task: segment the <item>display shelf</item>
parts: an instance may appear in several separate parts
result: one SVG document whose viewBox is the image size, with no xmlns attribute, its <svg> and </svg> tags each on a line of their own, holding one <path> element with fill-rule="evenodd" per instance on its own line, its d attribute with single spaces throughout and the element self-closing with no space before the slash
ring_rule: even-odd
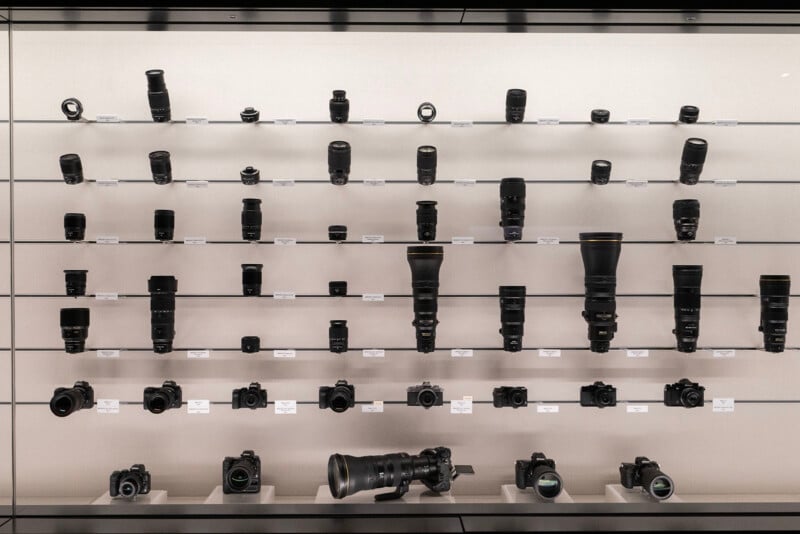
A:
<svg viewBox="0 0 800 534">
<path fill-rule="evenodd" d="M 124 507 L 167 504 L 168 500 L 168 495 L 166 491 L 160 490 L 153 490 L 145 495 L 138 495 L 135 499 L 115 498 L 111 497 L 110 492 L 107 492 L 90 503 L 95 506 L 117 506 Z"/>
<path fill-rule="evenodd" d="M 524 490 L 519 489 L 516 485 L 510 484 L 506 484 L 501 487 L 501 493 L 505 502 L 512 504 L 522 504 L 547 503 L 536 495 L 532 489 L 528 488 Z M 566 490 L 562 490 L 558 497 L 552 501 L 552 504 L 565 504 L 574 503 L 573 499 Z"/>
<path fill-rule="evenodd" d="M 206 499 L 203 504 L 210 505 L 241 504 L 261 505 L 272 504 L 275 500 L 275 486 L 262 485 L 259 493 L 253 494 L 225 494 L 221 485 L 216 487 Z"/>
</svg>

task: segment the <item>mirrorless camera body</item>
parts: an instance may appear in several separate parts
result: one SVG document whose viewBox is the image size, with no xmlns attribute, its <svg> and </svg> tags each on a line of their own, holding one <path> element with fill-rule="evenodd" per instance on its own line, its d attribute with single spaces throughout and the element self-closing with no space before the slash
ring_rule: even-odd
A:
<svg viewBox="0 0 800 534">
<path fill-rule="evenodd" d="M 182 388 L 175 381 L 169 380 L 165 380 L 161 387 L 146 387 L 143 392 L 143 407 L 152 413 L 159 414 L 167 410 L 179 408 L 182 406 Z"/>
<path fill-rule="evenodd" d="M 443 389 L 438 385 L 431 385 L 430 382 L 426 381 L 421 384 L 413 386 L 407 388 L 407 406 L 421 406 L 426 409 L 436 406 L 442 406 L 444 401 L 443 396 Z"/>
<path fill-rule="evenodd" d="M 261 465 L 260 458 L 251 450 L 244 450 L 240 457 L 226 457 L 223 461 L 222 469 L 223 475 L 223 494 L 259 493 L 261 488 Z"/>
<path fill-rule="evenodd" d="M 130 469 L 114 471 L 110 476 L 109 485 L 109 492 L 111 497 L 132 499 L 139 495 L 144 495 L 149 493 L 151 488 L 151 476 L 143 464 L 133 464 Z"/>
<path fill-rule="evenodd" d="M 261 388 L 260 383 L 254 382 L 247 387 L 234 389 L 232 393 L 232 409 L 251 409 L 266 408 L 268 403 L 267 395 L 267 391 Z"/>
<path fill-rule="evenodd" d="M 495 408 L 508 407 L 516 408 L 528 406 L 528 395 L 526 387 L 503 386 L 493 389 L 493 404 Z"/>
<path fill-rule="evenodd" d="M 530 461 L 524 460 L 517 460 L 515 464 L 515 479 L 517 488 L 521 489 L 532 488 L 537 496 L 543 500 L 550 501 L 556 498 L 562 492 L 563 482 L 560 476 L 556 471 L 556 465 L 554 460 L 546 458 L 544 454 L 540 452 L 536 452 L 532 454 Z"/>
<path fill-rule="evenodd" d="M 658 463 L 650 460 L 646 457 L 636 457 L 634 463 L 622 463 L 619 468 L 620 474 L 620 482 L 622 486 L 628 489 L 632 489 L 639 486 L 654 499 L 661 500 L 668 499 L 674 492 L 674 483 L 671 478 L 662 472 Z"/>
<path fill-rule="evenodd" d="M 616 388 L 609 384 L 604 384 L 601 380 L 589 385 L 581 387 L 580 396 L 580 405 L 586 407 L 596 407 L 601 408 L 615 406 L 617 401 L 616 394 Z"/>
<path fill-rule="evenodd" d="M 705 387 L 688 379 L 684 378 L 673 384 L 666 384 L 664 390 L 664 404 L 667 406 L 691 408 L 702 407 L 704 404 L 704 395 Z"/>
<path fill-rule="evenodd" d="M 346 380 L 338 380 L 334 386 L 321 386 L 319 389 L 319 409 L 330 409 L 335 412 L 341 413 L 355 406 L 355 389 L 354 385 L 350 385 Z"/>
</svg>

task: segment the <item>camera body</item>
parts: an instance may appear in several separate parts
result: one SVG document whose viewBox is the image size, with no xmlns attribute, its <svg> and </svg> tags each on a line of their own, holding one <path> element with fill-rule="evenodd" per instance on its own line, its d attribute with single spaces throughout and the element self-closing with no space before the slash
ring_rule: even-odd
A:
<svg viewBox="0 0 800 534">
<path fill-rule="evenodd" d="M 705 388 L 698 383 L 693 382 L 688 379 L 684 378 L 673 384 L 666 384 L 664 390 L 664 403 L 666 406 L 691 408 L 702 407 L 704 404 L 704 394 Z"/>
<path fill-rule="evenodd" d="M 143 464 L 133 464 L 130 469 L 114 471 L 110 476 L 109 483 L 109 493 L 111 497 L 132 499 L 139 495 L 144 495 L 149 493 L 151 488 L 151 476 Z"/>
<path fill-rule="evenodd" d="M 407 388 L 407 406 L 421 406 L 426 409 L 436 406 L 442 406 L 444 402 L 443 393 L 443 389 L 437 385 L 431 385 L 430 382 L 426 381 L 421 384 L 413 386 Z"/>
<path fill-rule="evenodd" d="M 515 464 L 515 481 L 517 488 L 521 489 L 532 488 L 537 496 L 542 499 L 548 501 L 552 501 L 561 493 L 563 485 L 563 481 L 556 471 L 556 465 L 554 460 L 546 458 L 544 454 L 540 452 L 536 452 L 532 454 L 530 461 L 524 460 L 517 460 Z"/>
<path fill-rule="evenodd" d="M 355 406 L 355 389 L 354 385 L 350 385 L 346 380 L 338 380 L 334 386 L 321 386 L 319 389 L 319 409 L 330 409 L 337 413 L 341 413 Z"/>
<path fill-rule="evenodd" d="M 616 393 L 616 388 L 609 384 L 605 384 L 601 381 L 597 381 L 590 385 L 582 386 L 580 393 L 580 405 L 584 407 L 596 407 L 601 408 L 615 406 L 617 402 Z"/>
<path fill-rule="evenodd" d="M 241 339 L 241 349 L 243 353 L 256 353 L 260 351 L 260 338 L 257 336 L 243 336 Z"/>
<path fill-rule="evenodd" d="M 525 407 L 528 405 L 528 395 L 526 387 L 506 386 L 503 386 L 493 389 L 493 404 L 495 408 L 510 407 L 514 408 Z"/>
<path fill-rule="evenodd" d="M 72 388 L 62 387 L 56 388 L 50 402 L 50 409 L 52 413 L 58 417 L 65 417 L 79 410 L 88 409 L 94 407 L 94 391 L 91 385 L 85 381 L 76 381 Z"/>
<path fill-rule="evenodd" d="M 619 468 L 620 474 L 620 482 L 623 487 L 630 489 L 639 486 L 653 498 L 659 500 L 664 500 L 669 498 L 674 493 L 674 483 L 671 478 L 662 472 L 658 463 L 645 457 L 636 457 L 634 463 L 622 463 Z"/>
<path fill-rule="evenodd" d="M 261 465 L 260 458 L 251 450 L 244 450 L 240 457 L 228 457 L 224 458 L 222 466 L 223 478 L 223 494 L 246 493 L 259 493 L 261 488 Z"/>
<path fill-rule="evenodd" d="M 154 414 L 159 414 L 170 409 L 180 408 L 182 404 L 182 389 L 175 381 L 167 380 L 159 387 L 146 387 L 143 391 L 143 407 Z"/>
<path fill-rule="evenodd" d="M 267 391 L 261 388 L 260 383 L 254 382 L 247 387 L 232 390 L 232 409 L 250 409 L 254 410 L 260 408 L 266 408 L 268 403 L 267 395 Z"/>
</svg>

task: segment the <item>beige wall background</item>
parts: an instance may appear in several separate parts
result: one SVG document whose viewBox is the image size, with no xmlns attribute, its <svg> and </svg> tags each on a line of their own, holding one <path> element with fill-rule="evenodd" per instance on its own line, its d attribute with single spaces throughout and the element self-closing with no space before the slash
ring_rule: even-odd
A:
<svg viewBox="0 0 800 534">
<path fill-rule="evenodd" d="M 759 302 L 754 296 L 703 299 L 699 352 L 691 355 L 653 349 L 647 359 L 630 359 L 622 349 L 600 356 L 579 348 L 588 346 L 581 297 L 528 298 L 524 352 L 502 353 L 497 297 L 455 298 L 455 294 L 496 294 L 500 284 L 520 284 L 537 294 L 582 294 L 583 272 L 578 245 L 446 245 L 440 288 L 438 347 L 480 348 L 471 359 L 452 359 L 448 350 L 422 356 L 413 351 L 412 300 L 398 297 L 371 304 L 358 299 L 302 298 L 292 301 L 230 297 L 177 299 L 175 348 L 216 348 L 207 360 L 189 360 L 184 349 L 162 357 L 145 350 L 125 351 L 115 360 L 63 353 L 58 324 L 58 308 L 77 305 L 91 307 L 90 348 L 149 348 L 148 298 L 144 298 L 148 276 L 170 274 L 179 278 L 179 294 L 239 295 L 241 263 L 264 263 L 264 293 L 326 294 L 328 280 L 347 279 L 351 293 L 410 294 L 410 274 L 403 245 L 113 245 L 36 243 L 63 240 L 62 217 L 67 210 L 87 213 L 87 236 L 116 235 L 123 240 L 152 240 L 152 210 L 175 209 L 177 239 L 192 236 L 238 241 L 242 197 L 262 198 L 263 239 L 325 240 L 328 224 L 347 224 L 352 239 L 380 233 L 389 241 L 415 239 L 415 200 L 439 201 L 439 239 L 500 240 L 498 185 L 348 185 L 242 186 L 237 171 L 253 164 L 265 179 L 325 180 L 327 142 L 344 138 L 354 147 L 351 179 L 415 180 L 415 149 L 425 143 L 439 147 L 439 179 L 588 180 L 579 184 L 528 184 L 525 239 L 550 236 L 573 242 L 580 231 L 622 231 L 629 240 L 673 240 L 671 204 L 677 198 L 701 199 L 700 241 L 734 235 L 740 240 L 796 240 L 798 185 L 742 184 L 731 187 L 650 183 L 646 188 L 588 184 L 590 162 L 601 157 L 613 161 L 613 179 L 675 180 L 684 139 L 703 136 L 711 146 L 703 179 L 796 180 L 800 159 L 798 126 L 482 126 L 450 128 L 448 120 L 503 120 L 505 89 L 519 86 L 528 90 L 527 117 L 585 121 L 593 107 L 610 108 L 613 119 L 675 120 L 681 104 L 698 105 L 705 120 L 800 121 L 800 37 L 790 35 L 510 34 L 175 32 L 23 32 L 14 33 L 15 120 L 60 119 L 59 103 L 68 96 L 80 98 L 89 117 L 110 112 L 131 120 L 149 119 L 144 70 L 164 67 L 175 119 L 200 115 L 215 120 L 238 120 L 238 111 L 251 104 L 262 119 L 326 120 L 331 89 L 347 89 L 353 119 L 414 120 L 418 104 L 431 100 L 439 112 L 435 125 L 204 125 L 15 123 L 15 219 L 16 287 L 16 308 L 16 391 L 17 405 L 17 490 L 21 501 L 45 497 L 89 498 L 105 491 L 109 472 L 142 461 L 152 470 L 154 486 L 176 496 L 201 497 L 219 483 L 221 458 L 251 447 L 262 457 L 264 478 L 282 496 L 312 496 L 325 481 L 327 456 L 334 452 L 366 455 L 450 445 L 457 463 L 473 464 L 478 475 L 457 480 L 455 494 L 497 497 L 501 483 L 513 483 L 513 461 L 540 450 L 554 458 L 571 494 L 602 495 L 604 484 L 618 481 L 617 464 L 643 454 L 659 461 L 683 494 L 796 493 L 798 404 L 739 404 L 731 415 L 650 404 L 648 414 L 628 414 L 624 405 L 601 411 L 564 403 L 556 415 L 475 404 L 472 416 L 387 404 L 384 414 L 361 414 L 360 407 L 340 415 L 302 404 L 294 417 L 213 405 L 209 415 L 188 415 L 185 409 L 154 417 L 137 405 L 123 405 L 118 416 L 85 411 L 57 420 L 46 407 L 53 389 L 80 379 L 91 381 L 98 397 L 140 402 L 142 388 L 175 378 L 184 388 L 184 398 L 228 402 L 231 390 L 258 379 L 274 399 L 316 400 L 318 387 L 344 377 L 356 385 L 358 400 L 404 400 L 406 387 L 428 379 L 443 386 L 448 400 L 468 395 L 486 402 L 498 385 L 526 385 L 533 401 L 577 401 L 580 386 L 601 379 L 617 386 L 620 400 L 659 400 L 665 383 L 689 376 L 707 386 L 707 399 L 797 400 L 798 350 L 778 355 L 739 349 L 733 359 L 713 358 L 711 348 L 759 348 Z M 785 273 L 798 277 L 798 245 L 624 244 L 618 269 L 619 294 L 671 294 L 671 264 L 704 264 L 703 293 L 756 295 L 759 274 Z M 616 349 L 673 346 L 672 298 L 619 296 Z M 242 335 L 259 335 L 268 348 L 325 348 L 330 319 L 347 319 L 353 348 L 399 348 L 380 360 L 311 349 L 287 360 L 235 351 Z M 166 187 L 124 181 L 150 179 L 147 152 L 170 150 L 175 179 L 232 181 L 197 190 L 179 182 Z M 118 187 L 33 182 L 37 179 L 59 180 L 58 155 L 79 152 L 87 179 L 123 179 Z M 134 295 L 112 302 L 60 297 L 66 268 L 89 269 L 88 291 Z M 537 348 L 566 347 L 559 359 L 539 358 Z M 788 346 L 800 347 L 800 334 L 791 319 Z M 752 477 L 752 458 L 757 457 L 760 476 Z M 7 307 L 0 307 L 0 320 L 9 325 Z"/>
</svg>

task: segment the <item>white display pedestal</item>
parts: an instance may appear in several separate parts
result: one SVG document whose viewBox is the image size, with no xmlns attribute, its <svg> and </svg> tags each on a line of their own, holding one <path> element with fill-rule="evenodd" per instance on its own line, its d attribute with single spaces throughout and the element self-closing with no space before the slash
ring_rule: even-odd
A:
<svg viewBox="0 0 800 534">
<path fill-rule="evenodd" d="M 456 502 L 449 492 L 439 494 L 431 492 L 422 484 L 412 484 L 408 492 L 402 498 L 385 501 L 380 501 L 380 504 L 389 503 L 416 504 L 451 504 Z M 372 503 L 376 502 L 374 497 L 378 494 L 393 492 L 394 488 L 382 488 L 374 490 L 362 491 L 342 499 L 336 499 L 332 496 L 328 485 L 319 486 L 315 500 L 315 504 L 366 503 Z"/>
<path fill-rule="evenodd" d="M 531 488 L 523 490 L 519 489 L 516 485 L 510 484 L 501 486 L 501 493 L 505 503 L 549 503 L 561 504 L 564 503 L 574 503 L 573 499 L 563 488 L 561 492 L 553 501 L 547 501 L 539 498 Z"/>
<path fill-rule="evenodd" d="M 133 499 L 123 498 L 113 498 L 108 491 L 100 497 L 93 501 L 91 505 L 143 505 L 166 504 L 167 500 L 167 491 L 161 490 L 152 490 L 147 494 L 143 495 L 139 495 Z"/>
<path fill-rule="evenodd" d="M 667 500 L 657 500 L 653 498 L 639 487 L 632 489 L 628 489 L 619 484 L 610 484 L 605 486 L 605 497 L 608 502 L 619 503 L 674 503 L 683 502 L 681 498 L 675 493 Z"/>
<path fill-rule="evenodd" d="M 269 504 L 274 502 L 275 494 L 275 486 L 261 486 L 260 493 L 236 494 L 225 494 L 221 485 L 218 485 L 207 498 L 203 504 Z"/>
</svg>

